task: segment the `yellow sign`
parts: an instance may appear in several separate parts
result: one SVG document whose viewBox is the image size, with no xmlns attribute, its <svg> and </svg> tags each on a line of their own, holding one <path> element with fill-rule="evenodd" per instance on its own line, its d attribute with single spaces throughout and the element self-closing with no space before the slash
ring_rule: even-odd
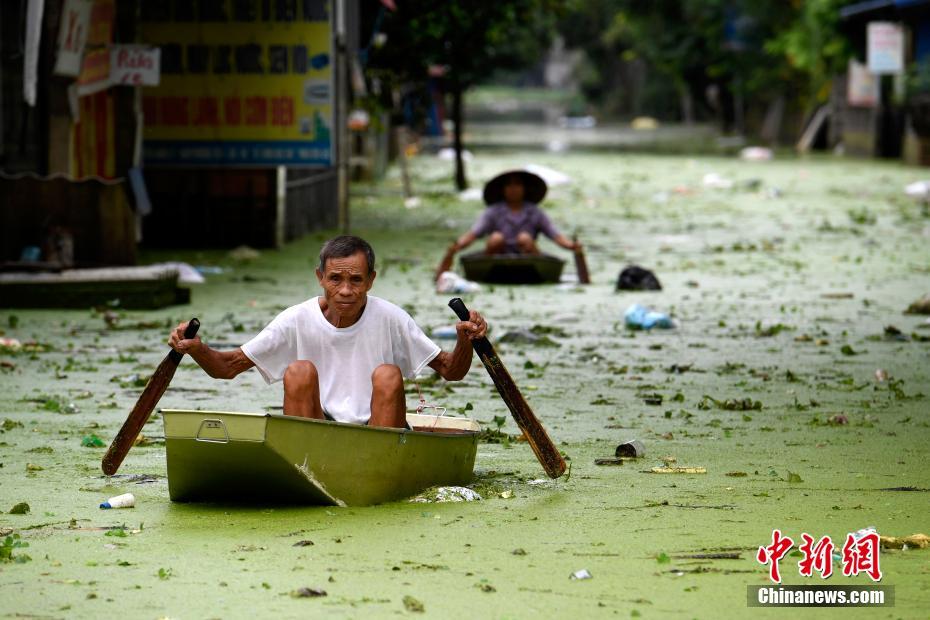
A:
<svg viewBox="0 0 930 620">
<path fill-rule="evenodd" d="M 143 89 L 145 164 L 236 165 L 331 165 L 332 87 L 330 2 L 317 0 L 267 2 L 258 0 L 215 0 L 208 3 L 142 2 L 142 42 L 161 48 L 161 74 L 159 86 Z"/>
</svg>

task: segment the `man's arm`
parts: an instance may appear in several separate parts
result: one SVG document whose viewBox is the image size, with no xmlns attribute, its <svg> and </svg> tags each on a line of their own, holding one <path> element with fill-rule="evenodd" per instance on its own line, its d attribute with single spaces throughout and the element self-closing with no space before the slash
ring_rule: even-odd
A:
<svg viewBox="0 0 930 620">
<path fill-rule="evenodd" d="M 189 354 L 202 369 L 212 378 L 231 379 L 252 367 L 254 363 L 244 354 L 240 347 L 232 351 L 217 351 L 202 342 L 199 335 L 192 339 L 184 339 L 183 335 L 188 323 L 181 323 L 172 333 L 169 339 L 169 345 L 175 350 L 183 354 Z"/>
<path fill-rule="evenodd" d="M 457 381 L 463 379 L 470 368 L 473 356 L 472 340 L 485 337 L 487 330 L 487 324 L 478 312 L 472 310 L 468 321 L 460 321 L 456 324 L 457 338 L 456 345 L 452 353 L 441 351 L 428 365 L 446 380 Z"/>
</svg>

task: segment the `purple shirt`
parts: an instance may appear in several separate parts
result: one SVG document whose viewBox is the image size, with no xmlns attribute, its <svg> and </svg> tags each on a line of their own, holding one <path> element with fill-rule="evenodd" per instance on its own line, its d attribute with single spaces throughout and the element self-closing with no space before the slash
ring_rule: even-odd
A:
<svg viewBox="0 0 930 620">
<path fill-rule="evenodd" d="M 472 228 L 472 232 L 479 237 L 483 237 L 493 232 L 501 232 L 508 247 L 515 247 L 517 237 L 520 232 L 528 232 L 535 241 L 540 231 L 552 240 L 559 235 L 558 231 L 539 207 L 532 203 L 525 202 L 523 208 L 516 212 L 512 210 L 503 201 L 487 207 Z"/>
</svg>

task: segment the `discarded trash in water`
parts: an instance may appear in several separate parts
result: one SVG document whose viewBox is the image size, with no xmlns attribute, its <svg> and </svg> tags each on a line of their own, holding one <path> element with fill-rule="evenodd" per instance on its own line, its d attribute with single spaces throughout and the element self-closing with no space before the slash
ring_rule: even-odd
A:
<svg viewBox="0 0 930 620">
<path fill-rule="evenodd" d="M 648 330 L 657 327 L 665 329 L 675 328 L 674 321 L 666 314 L 654 311 L 645 306 L 638 304 L 633 304 L 625 311 L 624 315 L 625 325 L 631 329 L 643 329 Z"/>
<path fill-rule="evenodd" d="M 828 418 L 827 423 L 833 426 L 848 425 L 849 421 L 846 415 L 842 414 L 834 414 Z"/>
<path fill-rule="evenodd" d="M 425 611 L 425 607 L 423 603 L 414 597 L 410 595 L 405 595 L 402 600 L 405 608 L 408 611 L 416 613 L 421 613 Z"/>
<path fill-rule="evenodd" d="M 594 464 L 600 466 L 622 466 L 625 460 L 621 458 L 596 458 Z"/>
<path fill-rule="evenodd" d="M 746 147 L 741 150 L 739 154 L 740 158 L 745 161 L 770 161 L 773 157 L 773 153 L 771 149 L 763 147 L 750 146 L 752 147 Z"/>
<path fill-rule="evenodd" d="M 930 294 L 927 294 L 922 297 L 911 304 L 905 312 L 907 314 L 930 314 Z"/>
<path fill-rule="evenodd" d="M 480 284 L 468 280 L 451 271 L 446 271 L 441 273 L 436 283 L 436 291 L 440 293 L 472 293 L 481 290 Z"/>
<path fill-rule="evenodd" d="M 0 353 L 16 353 L 23 347 L 20 341 L 14 338 L 0 337 Z"/>
<path fill-rule="evenodd" d="M 133 493 L 127 493 L 109 498 L 106 502 L 99 504 L 101 509 L 129 508 L 134 507 L 135 499 Z"/>
<path fill-rule="evenodd" d="M 446 486 L 432 488 L 417 496 L 409 500 L 412 503 L 438 503 L 478 501 L 482 499 L 481 495 L 470 488 L 457 486 Z"/>
<path fill-rule="evenodd" d="M 457 334 L 455 326 L 444 326 L 435 328 L 431 332 L 431 338 L 438 339 L 457 339 Z"/>
<path fill-rule="evenodd" d="M 888 380 L 889 376 L 887 371 L 880 368 L 875 370 L 875 377 L 878 382 L 884 382 Z"/>
<path fill-rule="evenodd" d="M 500 493 L 499 496 L 500 498 L 507 499 L 514 497 L 514 495 L 513 491 L 508 489 Z"/>
<path fill-rule="evenodd" d="M 713 189 L 731 189 L 734 184 L 732 180 L 727 179 L 716 173 L 709 173 L 704 175 L 702 182 L 705 187 Z"/>
<path fill-rule="evenodd" d="M 618 445 L 615 451 L 615 456 L 620 457 L 642 458 L 645 454 L 645 448 L 642 442 L 637 439 L 635 439 Z"/>
<path fill-rule="evenodd" d="M 850 534 L 853 536 L 854 542 L 857 542 L 866 536 L 872 534 L 878 534 L 877 529 L 873 526 L 868 526 Z M 836 561 L 842 561 L 842 553 L 838 550 L 832 553 L 832 558 Z"/>
<path fill-rule="evenodd" d="M 916 198 L 927 199 L 930 195 L 930 181 L 920 181 L 909 184 L 905 188 L 906 195 Z"/>
<path fill-rule="evenodd" d="M 412 196 L 404 199 L 404 204 L 405 208 L 409 209 L 413 209 L 417 208 L 421 206 L 422 202 L 421 198 L 416 196 Z"/>
<path fill-rule="evenodd" d="M 327 592 L 325 590 L 318 588 L 314 588 L 302 587 L 290 592 L 290 596 L 294 598 L 306 598 L 323 597 L 327 596 Z"/>
<path fill-rule="evenodd" d="M 662 287 L 654 273 L 637 265 L 627 265 L 620 273 L 618 277 L 615 289 L 616 291 L 625 290 L 662 290 Z"/>
<path fill-rule="evenodd" d="M 912 548 L 923 549 L 930 547 L 930 536 L 920 533 L 902 537 L 880 536 L 880 545 L 882 548 L 907 550 Z"/>
<path fill-rule="evenodd" d="M 590 572 L 586 569 L 581 569 L 574 572 L 570 575 L 570 579 L 575 580 L 583 580 L 590 579 L 593 577 Z"/>
<path fill-rule="evenodd" d="M 706 467 L 671 467 L 667 465 L 663 467 L 653 467 L 646 473 L 667 474 L 706 474 Z"/>
<path fill-rule="evenodd" d="M 28 503 L 24 502 L 21 502 L 16 504 L 9 510 L 9 514 L 24 515 L 30 513 L 30 507 Z"/>
</svg>

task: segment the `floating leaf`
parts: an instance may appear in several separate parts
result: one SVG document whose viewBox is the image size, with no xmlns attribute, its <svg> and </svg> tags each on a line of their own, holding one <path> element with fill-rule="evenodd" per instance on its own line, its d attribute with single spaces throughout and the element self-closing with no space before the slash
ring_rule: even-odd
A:
<svg viewBox="0 0 930 620">
<path fill-rule="evenodd" d="M 107 444 L 99 437 L 94 434 L 90 434 L 83 437 L 80 444 L 84 447 L 103 447 Z"/>
<path fill-rule="evenodd" d="M 425 607 L 422 602 L 414 597 L 406 594 L 403 598 L 403 603 L 406 610 L 412 612 L 420 613 L 425 611 Z"/>
</svg>

